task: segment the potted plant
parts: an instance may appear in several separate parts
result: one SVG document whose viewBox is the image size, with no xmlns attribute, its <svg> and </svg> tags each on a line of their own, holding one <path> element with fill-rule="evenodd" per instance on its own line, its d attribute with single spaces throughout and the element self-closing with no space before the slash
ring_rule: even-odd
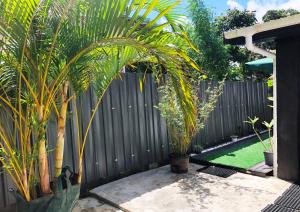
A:
<svg viewBox="0 0 300 212">
<path fill-rule="evenodd" d="M 186 173 L 188 170 L 189 160 L 189 156 L 187 153 L 193 138 L 205 125 L 205 123 L 210 114 L 214 109 L 218 99 L 222 92 L 224 81 L 220 82 L 217 86 L 208 88 L 206 92 L 206 99 L 200 99 L 198 94 L 201 78 L 194 78 L 191 84 L 187 85 L 191 93 L 190 100 L 193 106 L 194 107 L 187 108 L 191 111 L 185 111 L 182 106 L 180 99 L 176 93 L 176 89 L 172 85 L 173 81 L 167 78 L 166 82 L 161 86 L 159 88 L 160 101 L 158 107 L 161 112 L 162 117 L 166 119 L 170 143 L 171 151 L 169 155 L 171 171 L 175 173 Z M 188 114 L 190 117 L 186 118 Z"/>
<path fill-rule="evenodd" d="M 273 126 L 274 122 L 273 118 L 269 123 L 265 121 L 262 122 L 263 125 L 267 128 L 268 132 L 268 136 L 267 140 L 268 140 L 267 144 L 264 142 L 255 126 L 257 122 L 259 119 L 258 117 L 254 117 L 252 120 L 249 116 L 248 119 L 248 121 L 245 121 L 245 122 L 250 124 L 253 130 L 258 138 L 260 142 L 263 146 L 264 148 L 264 152 L 265 164 L 269 166 L 273 166 L 273 141 L 271 133 Z"/>
</svg>

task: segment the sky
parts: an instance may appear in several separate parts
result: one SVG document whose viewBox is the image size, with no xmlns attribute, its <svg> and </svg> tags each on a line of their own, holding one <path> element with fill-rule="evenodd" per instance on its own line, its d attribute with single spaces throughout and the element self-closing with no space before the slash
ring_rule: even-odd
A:
<svg viewBox="0 0 300 212">
<path fill-rule="evenodd" d="M 221 14 L 226 12 L 226 10 L 231 9 L 235 9 L 243 10 L 245 9 L 251 11 L 256 11 L 256 16 L 259 22 L 261 21 L 262 17 L 268 10 L 273 9 L 287 9 L 291 8 L 300 10 L 300 0 L 204 0 L 204 4 L 205 3 L 207 7 L 211 8 L 214 14 L 217 15 L 221 15 Z M 188 5 L 188 0 L 182 0 L 182 8 L 186 8 Z M 186 15 L 188 15 L 185 9 L 184 11 Z"/>
</svg>

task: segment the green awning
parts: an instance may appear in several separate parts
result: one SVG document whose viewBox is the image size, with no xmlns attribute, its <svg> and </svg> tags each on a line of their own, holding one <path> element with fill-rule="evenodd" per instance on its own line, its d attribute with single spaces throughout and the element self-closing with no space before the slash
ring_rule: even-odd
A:
<svg viewBox="0 0 300 212">
<path fill-rule="evenodd" d="M 271 58 L 264 58 L 262 59 L 257 60 L 249 62 L 248 62 L 245 64 L 248 71 L 259 71 L 264 72 L 270 74 L 272 74 L 273 70 L 273 59 Z"/>
</svg>

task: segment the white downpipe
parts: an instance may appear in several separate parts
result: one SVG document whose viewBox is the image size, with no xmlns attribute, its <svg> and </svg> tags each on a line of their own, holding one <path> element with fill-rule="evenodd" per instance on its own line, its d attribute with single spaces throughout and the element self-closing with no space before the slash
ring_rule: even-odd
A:
<svg viewBox="0 0 300 212">
<path fill-rule="evenodd" d="M 277 94 L 276 75 L 276 54 L 275 54 L 264 49 L 258 47 L 253 44 L 253 38 L 252 40 L 253 34 L 251 34 L 246 36 L 245 37 L 246 43 L 245 45 L 248 50 L 255 53 L 262 55 L 266 57 L 269 57 L 273 59 L 273 100 L 274 98 L 273 105 L 273 117 L 274 121 L 273 132 L 273 150 L 274 154 L 273 163 L 273 169 L 274 176 L 277 176 L 277 129 Z"/>
<path fill-rule="evenodd" d="M 258 47 L 253 44 L 252 36 L 254 35 L 249 35 L 245 37 L 246 41 L 246 44 L 245 45 L 248 50 L 258 54 L 263 55 L 263 56 L 272 58 L 273 60 L 276 59 L 276 54 L 275 54 L 264 49 Z"/>
</svg>

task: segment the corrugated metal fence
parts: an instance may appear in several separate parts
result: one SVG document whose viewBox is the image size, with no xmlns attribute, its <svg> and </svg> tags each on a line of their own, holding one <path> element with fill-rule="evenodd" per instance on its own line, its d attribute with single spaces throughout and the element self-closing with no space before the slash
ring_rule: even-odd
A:
<svg viewBox="0 0 300 212">
<path fill-rule="evenodd" d="M 126 73 L 121 80 L 115 80 L 108 90 L 94 119 L 89 133 L 84 156 L 84 165 L 83 188 L 90 188 L 115 179 L 167 163 L 169 150 L 168 138 L 165 121 L 160 117 L 158 109 L 154 107 L 158 102 L 157 88 L 151 74 L 142 74 Z M 226 82 L 223 93 L 214 112 L 208 122 L 207 126 L 195 139 L 192 150 L 197 150 L 199 145 L 210 146 L 222 142 L 231 135 L 235 134 L 244 135 L 248 134 L 250 129 L 243 121 L 249 116 L 257 115 L 265 119 L 271 119 L 271 112 L 267 106 L 267 87 L 263 82 Z M 64 164 L 76 169 L 77 154 L 78 150 L 76 138 L 77 131 L 75 121 L 75 116 L 72 112 L 72 105 L 70 105 L 67 123 Z M 91 90 L 78 99 L 79 118 L 83 131 L 88 122 L 97 98 Z M 14 197 L 8 190 L 12 184 L 6 175 L 2 174 L 0 180 L 0 208 L 10 204 L 14 202 Z M 49 123 L 47 134 L 47 138 L 49 142 L 50 158 L 50 170 L 54 171 L 53 156 L 53 150 L 55 146 L 56 132 L 56 122 L 54 118 Z M 200 88 L 202 95 L 209 82 L 203 82 Z M 143 79 L 144 83 L 142 91 L 139 85 L 139 79 Z"/>
<path fill-rule="evenodd" d="M 238 135 L 239 137 L 249 135 L 252 131 L 251 127 L 245 122 L 249 117 L 253 118 L 255 116 L 259 117 L 261 121 L 270 121 L 272 118 L 272 108 L 268 106 L 272 103 L 268 99 L 269 94 L 267 85 L 263 82 L 245 81 L 226 81 L 223 92 L 219 99 L 215 109 L 210 116 L 204 129 L 196 137 L 193 142 L 192 151 L 197 152 L 203 148 L 220 144 L 226 142 L 233 135 Z M 201 82 L 200 89 L 200 96 L 202 98 L 210 83 L 214 86 L 215 82 Z"/>
</svg>

